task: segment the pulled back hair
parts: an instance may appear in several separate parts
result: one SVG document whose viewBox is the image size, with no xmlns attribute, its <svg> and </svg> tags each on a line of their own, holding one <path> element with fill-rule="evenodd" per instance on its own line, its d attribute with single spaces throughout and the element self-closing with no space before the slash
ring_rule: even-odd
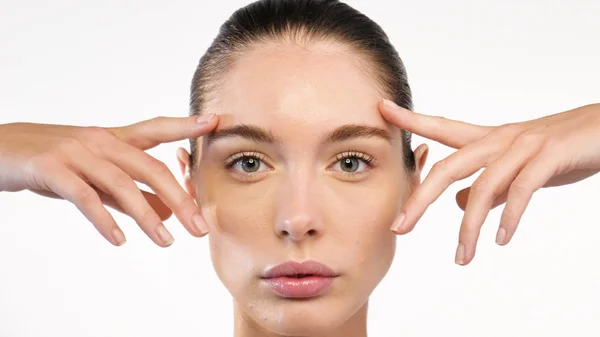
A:
<svg viewBox="0 0 600 337">
<path fill-rule="evenodd" d="M 206 52 L 202 57 L 192 79 L 190 102 L 190 115 L 200 115 L 214 94 L 225 74 L 237 57 L 241 57 L 245 51 L 257 43 L 273 41 L 290 41 L 307 44 L 312 42 L 329 41 L 346 45 L 365 60 L 381 91 L 397 104 L 407 109 L 412 109 L 412 97 L 405 68 L 397 52 L 380 26 L 363 14 L 348 5 L 337 0 L 259 0 L 239 9 L 221 26 L 218 34 Z M 411 148 L 411 134 L 402 129 L 404 163 L 407 170 L 411 171 L 415 169 L 414 153 Z M 197 150 L 196 140 L 190 141 L 191 155 L 191 167 L 194 167 Z"/>
</svg>

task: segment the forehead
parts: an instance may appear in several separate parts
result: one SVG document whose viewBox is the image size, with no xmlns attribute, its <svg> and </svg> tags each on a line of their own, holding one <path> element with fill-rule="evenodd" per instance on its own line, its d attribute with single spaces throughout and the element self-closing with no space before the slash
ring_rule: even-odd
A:
<svg viewBox="0 0 600 337">
<path fill-rule="evenodd" d="M 238 57 L 232 66 L 225 74 L 220 85 L 214 94 L 216 112 L 222 116 L 220 125 L 225 127 L 242 123 L 256 124 L 266 128 L 273 129 L 275 133 L 308 128 L 313 131 L 328 130 L 340 124 L 366 124 L 385 128 L 386 124 L 376 108 L 381 93 L 375 79 L 370 73 L 369 62 L 345 47 L 325 43 L 308 46 L 302 46 L 291 43 L 273 43 L 255 45 Z"/>
</svg>

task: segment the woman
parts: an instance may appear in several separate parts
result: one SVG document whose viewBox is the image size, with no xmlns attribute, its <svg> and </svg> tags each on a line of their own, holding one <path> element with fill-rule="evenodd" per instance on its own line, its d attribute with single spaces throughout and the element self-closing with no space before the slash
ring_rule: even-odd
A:
<svg viewBox="0 0 600 337">
<path fill-rule="evenodd" d="M 395 235 L 409 232 L 429 204 L 451 183 L 487 167 L 470 190 L 458 194 L 458 203 L 466 210 L 455 261 L 465 265 L 473 259 L 479 229 L 490 207 L 507 202 L 496 241 L 504 245 L 510 240 L 532 193 L 542 186 L 565 184 L 585 178 L 599 171 L 600 106 L 592 105 L 533 121 L 496 127 L 483 127 L 411 113 L 412 99 L 402 62 L 378 25 L 348 6 L 334 1 L 277 1 L 263 0 L 239 10 L 228 20 L 198 66 L 191 87 L 191 118 L 182 119 L 156 119 L 125 127 L 104 129 L 22 124 L 0 126 L 1 190 L 14 191 L 29 189 L 45 195 L 60 196 L 76 204 L 107 240 L 116 245 L 125 243 L 125 236 L 102 205 L 102 201 L 132 216 L 153 241 L 166 248 L 174 239 L 161 223 L 172 211 L 193 236 L 209 234 L 214 270 L 235 299 L 236 336 L 301 335 L 365 336 L 368 296 L 385 275 L 394 257 Z M 178 153 L 187 191 L 183 191 L 162 163 L 141 152 L 160 143 L 191 137 L 191 155 L 182 150 Z M 424 144 L 412 151 L 409 131 L 460 149 L 435 167 L 421 185 L 419 177 L 428 153 Z M 133 180 L 150 185 L 157 195 L 140 192 Z"/>
</svg>

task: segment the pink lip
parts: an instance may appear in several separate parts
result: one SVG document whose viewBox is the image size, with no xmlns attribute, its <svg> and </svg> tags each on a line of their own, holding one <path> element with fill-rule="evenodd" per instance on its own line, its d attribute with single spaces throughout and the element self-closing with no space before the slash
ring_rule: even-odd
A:
<svg viewBox="0 0 600 337">
<path fill-rule="evenodd" d="M 273 291 L 286 298 L 309 298 L 318 296 L 324 293 L 332 284 L 335 279 L 338 275 L 328 267 L 320 263 L 313 261 L 307 261 L 300 263 L 292 261 L 288 261 L 269 269 L 262 278 L 270 287 Z"/>
</svg>

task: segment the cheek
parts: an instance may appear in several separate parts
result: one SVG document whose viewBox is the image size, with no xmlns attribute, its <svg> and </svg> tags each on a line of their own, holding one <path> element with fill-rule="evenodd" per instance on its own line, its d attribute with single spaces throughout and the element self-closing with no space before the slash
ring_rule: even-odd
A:
<svg viewBox="0 0 600 337">
<path fill-rule="evenodd" d="M 375 179 L 361 185 L 346 185 L 342 191 L 338 186 L 335 192 L 336 196 L 328 199 L 336 200 L 335 205 L 330 205 L 328 215 L 330 224 L 334 224 L 331 230 L 345 246 L 344 253 L 347 259 L 353 262 L 352 268 L 359 277 L 366 277 L 370 280 L 363 280 L 366 287 L 372 287 L 383 278 L 390 266 L 395 255 L 396 235 L 389 230 L 408 194 L 409 186 L 409 181 L 403 173 L 397 173 L 393 171 L 387 174 L 381 174 Z"/>
<path fill-rule="evenodd" d="M 231 182 L 223 177 L 223 173 L 208 169 L 197 183 L 198 201 L 210 229 L 208 237 L 210 242 L 211 256 L 216 273 L 227 288 L 234 294 L 243 292 L 244 288 L 260 270 L 260 266 L 256 266 L 254 261 L 264 261 L 259 255 L 268 252 L 274 236 L 272 226 L 272 196 L 268 186 L 259 184 L 242 186 Z"/>
</svg>

